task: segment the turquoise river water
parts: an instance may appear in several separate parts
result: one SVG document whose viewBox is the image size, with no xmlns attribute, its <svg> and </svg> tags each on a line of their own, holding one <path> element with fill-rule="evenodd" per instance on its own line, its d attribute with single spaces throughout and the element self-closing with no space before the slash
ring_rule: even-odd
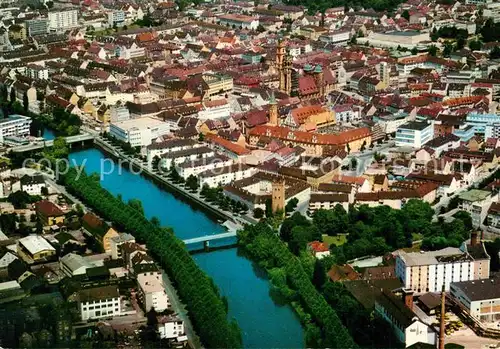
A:
<svg viewBox="0 0 500 349">
<path fill-rule="evenodd" d="M 235 248 L 194 255 L 196 262 L 208 275 L 212 277 L 223 295 L 227 297 L 229 305 L 229 315 L 237 320 L 243 335 L 244 348 L 304 348 L 303 332 L 298 319 L 289 306 L 282 306 L 274 303 L 269 293 L 269 283 L 263 271 L 256 267 L 247 259 L 239 255 Z M 147 217 L 157 216 L 162 224 L 173 228 L 177 236 L 182 239 L 191 238 L 219 232 L 223 230 L 216 220 L 177 197 L 161 189 L 151 181 L 142 176 L 133 174 L 125 166 L 121 168 L 116 165 L 112 172 L 112 162 L 98 149 L 89 149 L 69 154 L 74 164 L 84 164 L 88 173 L 110 173 L 101 177 L 101 184 L 114 195 L 121 194 L 124 200 L 136 198 L 141 200 Z"/>
</svg>

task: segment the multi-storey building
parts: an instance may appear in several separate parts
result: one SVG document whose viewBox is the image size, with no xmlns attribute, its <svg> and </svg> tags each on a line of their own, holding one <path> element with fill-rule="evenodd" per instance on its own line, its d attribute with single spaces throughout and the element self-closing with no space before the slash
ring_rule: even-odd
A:
<svg viewBox="0 0 500 349">
<path fill-rule="evenodd" d="M 105 318 L 121 315 L 121 308 L 119 291 L 117 285 L 107 285 L 109 286 L 98 287 L 80 290 L 78 294 L 78 303 L 82 320 Z"/>
<path fill-rule="evenodd" d="M 50 30 L 59 31 L 64 30 L 69 28 L 73 28 L 78 26 L 78 10 L 71 10 L 52 12 L 48 13 L 49 26 Z"/>
<path fill-rule="evenodd" d="M 4 142 L 4 137 L 25 137 L 29 136 L 30 132 L 31 118 L 17 114 L 13 114 L 6 118 L 0 120 L 0 142 Z"/>
<path fill-rule="evenodd" d="M 151 144 L 153 139 L 157 138 L 162 135 L 169 133 L 168 125 L 164 122 L 159 120 L 147 117 L 144 118 L 127 120 L 110 124 L 110 134 L 120 140 L 127 143 L 134 147 L 141 146 L 147 146 Z"/>
<path fill-rule="evenodd" d="M 482 280 L 458 282 L 453 282 L 450 286 L 451 295 L 464 307 L 468 310 L 469 314 L 483 322 L 490 323 L 497 323 L 500 319 L 500 283 L 498 279 L 485 279 L 487 280 Z"/>
<path fill-rule="evenodd" d="M 112 11 L 108 12 L 108 22 L 109 26 L 123 26 L 126 18 L 125 12 L 121 10 L 116 10 L 118 11 Z"/>
<path fill-rule="evenodd" d="M 471 238 L 471 244 L 463 244 L 461 248 L 456 248 L 450 247 L 436 251 L 406 253 L 408 252 L 400 251 L 396 259 L 396 275 L 403 283 L 405 288 L 419 293 L 432 292 L 440 292 L 444 286 L 445 290 L 449 291 L 451 282 L 456 282 L 485 279 L 489 278 L 490 258 L 484 248 L 483 244 L 477 241 L 477 234 Z"/>
<path fill-rule="evenodd" d="M 161 312 L 169 308 L 170 304 L 169 300 L 162 282 L 159 276 L 155 275 L 139 274 L 137 277 L 137 281 L 139 289 L 139 297 L 144 307 L 145 311 L 150 311 L 153 307 L 156 311 Z"/>
<path fill-rule="evenodd" d="M 33 19 L 31 20 L 27 20 L 26 23 L 26 29 L 28 36 L 32 36 L 43 35 L 47 34 L 49 30 L 49 20 L 47 19 Z"/>
<path fill-rule="evenodd" d="M 498 193 L 493 193 L 487 190 L 472 189 L 459 195 L 459 209 L 470 213 L 472 219 L 472 223 L 474 227 L 479 227 L 483 223 L 486 218 L 489 209 L 493 202 L 496 202 L 498 199 Z"/>
<path fill-rule="evenodd" d="M 415 148 L 421 148 L 424 144 L 428 142 L 434 138 L 434 128 L 432 123 L 422 122 L 409 122 L 399 127 L 396 132 L 396 136 L 395 141 L 397 146 L 409 146 Z"/>
<path fill-rule="evenodd" d="M 37 80 L 47 80 L 48 78 L 48 68 L 35 64 L 28 64 L 26 68 L 26 75 L 31 78 Z"/>
</svg>

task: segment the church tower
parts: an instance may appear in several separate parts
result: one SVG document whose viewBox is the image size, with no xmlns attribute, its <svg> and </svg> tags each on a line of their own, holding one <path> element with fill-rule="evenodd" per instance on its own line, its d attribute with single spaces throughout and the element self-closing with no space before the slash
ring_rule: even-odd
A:
<svg viewBox="0 0 500 349">
<path fill-rule="evenodd" d="M 322 68 L 318 63 L 314 69 L 314 76 L 316 84 L 319 89 L 319 95 L 322 99 L 324 97 L 325 93 L 324 75 L 323 72 Z"/>
<path fill-rule="evenodd" d="M 291 74 L 292 72 L 292 59 L 288 52 L 287 52 L 285 43 L 281 40 L 280 40 L 277 47 L 276 56 L 276 60 L 275 64 L 278 71 L 279 77 L 279 90 L 288 94 L 292 93 L 291 92 L 292 78 Z"/>
<path fill-rule="evenodd" d="M 276 179 L 278 180 L 272 182 L 272 210 L 274 214 L 278 211 L 282 211 L 284 214 L 285 204 L 285 182 L 284 178 L 280 178 L 282 179 Z"/>
<path fill-rule="evenodd" d="M 279 126 L 278 109 L 278 107 L 277 102 L 275 98 L 274 91 L 271 91 L 271 94 L 269 100 L 270 109 L 269 110 L 269 122 L 268 124 L 272 126 Z"/>
</svg>

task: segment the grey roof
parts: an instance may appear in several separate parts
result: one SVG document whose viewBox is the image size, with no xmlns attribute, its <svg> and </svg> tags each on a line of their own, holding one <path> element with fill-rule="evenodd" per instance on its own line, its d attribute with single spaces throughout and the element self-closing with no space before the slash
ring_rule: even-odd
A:
<svg viewBox="0 0 500 349">
<path fill-rule="evenodd" d="M 86 260 L 81 256 L 73 253 L 68 253 L 67 255 L 63 256 L 60 260 L 61 264 L 62 263 L 68 268 L 72 271 L 74 271 L 82 267 L 91 268 L 95 266 Z"/>
<path fill-rule="evenodd" d="M 88 289 L 86 289 L 79 291 L 79 298 L 80 302 L 85 302 L 99 300 L 103 300 L 117 298 L 119 297 L 119 293 L 117 285 L 109 285 L 107 286 L 99 287 Z"/>
<path fill-rule="evenodd" d="M 500 298 L 500 279 L 487 279 L 485 280 L 466 281 L 460 282 L 455 282 L 451 283 L 451 287 L 455 287 L 460 289 L 471 301 L 476 301 L 492 299 L 496 299 Z"/>
</svg>

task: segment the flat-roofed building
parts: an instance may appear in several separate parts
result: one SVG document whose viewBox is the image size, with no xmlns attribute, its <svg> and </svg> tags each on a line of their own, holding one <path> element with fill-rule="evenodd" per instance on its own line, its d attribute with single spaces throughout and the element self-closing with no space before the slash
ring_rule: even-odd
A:
<svg viewBox="0 0 500 349">
<path fill-rule="evenodd" d="M 397 128 L 395 141 L 397 146 L 409 146 L 415 148 L 421 148 L 425 144 L 434 138 L 434 128 L 432 123 L 422 122 L 409 122 Z"/>
<path fill-rule="evenodd" d="M 458 282 L 451 283 L 450 288 L 451 295 L 468 310 L 469 314 L 483 322 L 487 322 L 491 323 L 500 321 L 500 279 L 487 279 L 485 280 L 481 280 Z"/>
<path fill-rule="evenodd" d="M 110 125 L 110 134 L 119 140 L 128 143 L 133 147 L 147 146 L 152 144 L 152 140 L 157 138 L 170 132 L 168 124 L 162 121 L 148 117 L 142 117 L 144 118 L 125 120 L 127 121 L 113 122 Z"/>
<path fill-rule="evenodd" d="M 399 250 L 396 259 L 396 275 L 403 283 L 405 288 L 419 293 L 434 292 L 440 292 L 444 284 L 446 292 L 450 290 L 450 283 L 455 282 L 486 279 L 489 278 L 490 261 L 490 257 L 486 252 L 482 243 L 477 241 L 477 235 L 471 239 L 471 244 L 463 244 L 462 248 L 458 248 L 450 247 L 436 251 L 406 253 Z"/>
<path fill-rule="evenodd" d="M 30 126 L 32 121 L 30 117 L 14 114 L 0 120 L 0 142 L 3 142 L 5 137 L 12 137 L 14 136 L 23 138 L 29 136 L 30 132 Z"/>
<path fill-rule="evenodd" d="M 137 281 L 139 289 L 139 297 L 143 305 L 146 312 L 154 308 L 157 312 L 161 312 L 165 310 L 170 307 L 170 302 L 165 290 L 165 288 L 159 276 L 157 275 L 139 274 L 137 277 Z"/>
</svg>

